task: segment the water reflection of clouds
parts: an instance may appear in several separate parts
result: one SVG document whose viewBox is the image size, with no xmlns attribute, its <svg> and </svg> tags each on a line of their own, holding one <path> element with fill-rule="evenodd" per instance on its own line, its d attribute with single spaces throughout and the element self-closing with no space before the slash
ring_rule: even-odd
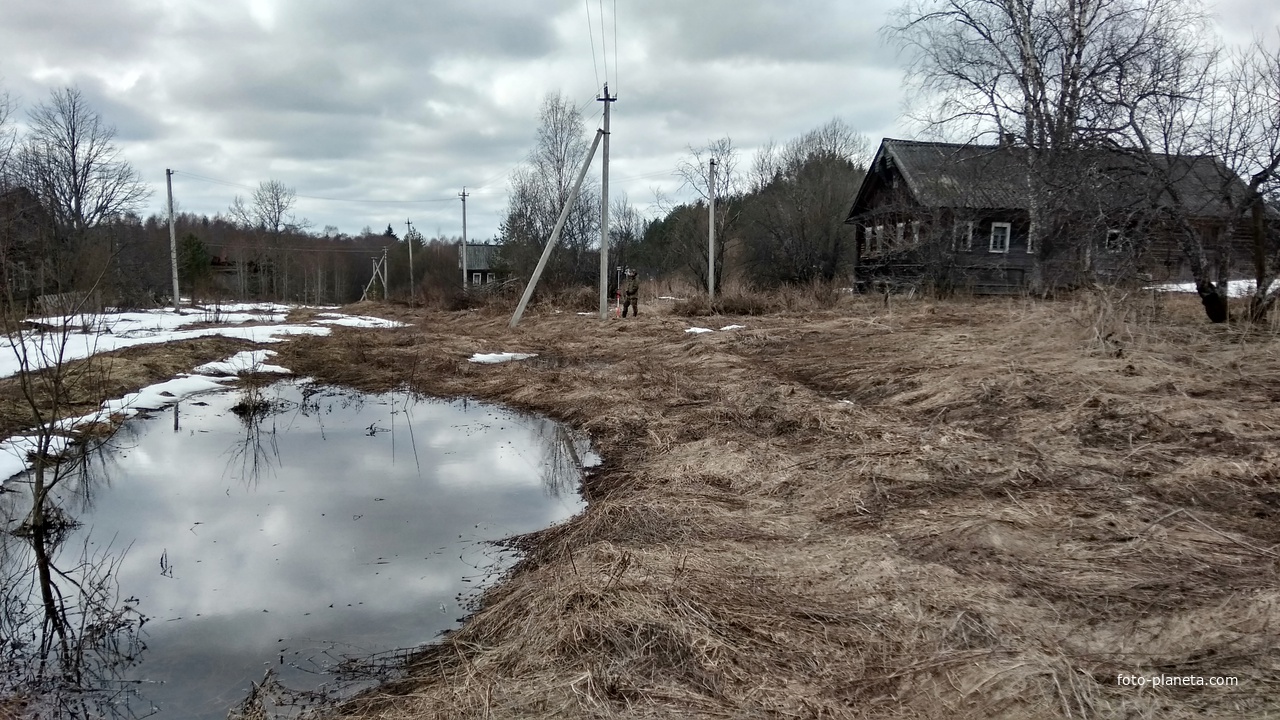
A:
<svg viewBox="0 0 1280 720">
<path fill-rule="evenodd" d="M 549 497 L 544 470 L 558 437 L 534 431 L 545 426 L 492 407 L 399 397 L 369 401 L 330 391 L 263 421 L 259 428 L 277 428 L 278 457 L 272 472 L 247 483 L 242 466 L 230 466 L 226 448 L 245 436 L 246 428 L 228 409 L 234 396 L 210 396 L 206 407 L 183 406 L 179 431 L 160 419 L 134 425 L 138 436 L 106 463 L 115 488 L 100 494 L 91 517 L 95 538 L 117 534 L 134 545 L 119 575 L 122 591 L 142 598 L 141 610 L 151 616 L 151 658 L 166 657 L 175 637 L 210 636 L 208 667 L 231 667 L 240 647 L 266 648 L 281 637 L 350 638 L 364 629 L 397 625 L 391 643 L 373 642 L 371 650 L 425 641 L 463 614 L 454 597 L 473 588 L 485 565 L 493 563 L 493 549 L 476 542 L 544 527 L 575 512 L 581 501 L 573 494 Z M 140 674 L 156 676 L 157 661 L 148 659 Z M 172 577 L 161 576 L 162 553 L 173 568 Z M 240 658 L 258 672 L 263 658 Z M 280 391 L 294 402 L 302 399 L 293 388 Z M 179 687 L 191 679 L 163 674 Z"/>
</svg>

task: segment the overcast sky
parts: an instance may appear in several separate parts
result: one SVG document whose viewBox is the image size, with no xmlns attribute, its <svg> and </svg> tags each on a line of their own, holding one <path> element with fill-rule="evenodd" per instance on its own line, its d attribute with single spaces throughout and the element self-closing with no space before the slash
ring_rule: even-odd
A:
<svg viewBox="0 0 1280 720">
<path fill-rule="evenodd" d="M 899 0 L 505 0 L 493 3 L 470 0 L 218 0 L 0 0 L 0 84 L 24 109 L 45 99 L 53 87 L 77 86 L 117 132 L 123 154 L 156 190 L 143 214 L 162 209 L 165 167 L 176 170 L 174 190 L 180 209 L 209 215 L 224 212 L 237 194 L 248 196 L 260 180 L 279 179 L 299 194 L 298 211 L 318 231 L 331 224 L 348 233 L 391 225 L 402 235 L 408 218 L 427 236 L 461 234 L 461 205 L 457 193 L 467 186 L 469 238 L 493 238 L 505 206 L 508 175 L 532 148 L 540 102 L 547 93 L 559 91 L 582 107 L 589 128 L 596 128 L 602 103 L 593 101 L 606 79 L 619 99 L 612 110 L 611 190 L 652 215 L 655 189 L 681 200 L 680 183 L 671 173 L 688 147 L 729 135 L 746 159 L 769 138 L 783 142 L 838 116 L 876 142 L 883 136 L 911 137 L 902 118 L 904 73 L 877 33 Z M 1273 0 L 1217 0 L 1211 7 L 1223 32 L 1236 40 L 1280 28 L 1280 4 Z"/>
</svg>

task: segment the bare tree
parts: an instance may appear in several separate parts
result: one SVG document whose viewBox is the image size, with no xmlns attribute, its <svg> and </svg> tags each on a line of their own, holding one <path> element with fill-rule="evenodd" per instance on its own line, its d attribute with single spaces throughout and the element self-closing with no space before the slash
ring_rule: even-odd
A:
<svg viewBox="0 0 1280 720">
<path fill-rule="evenodd" d="M 245 230 L 258 233 L 260 242 L 254 260 L 263 276 L 259 279 L 278 299 L 289 295 L 289 256 L 283 245 L 285 235 L 305 230 L 310 224 L 309 220 L 297 218 L 293 211 L 296 204 L 296 190 L 277 180 L 261 181 L 247 204 L 241 196 L 236 196 L 228 211 L 233 220 Z"/>
<path fill-rule="evenodd" d="M 52 91 L 49 100 L 36 106 L 30 113 L 28 130 L 19 155 L 20 181 L 38 194 L 56 216 L 61 226 L 78 236 L 107 219 L 135 209 L 151 195 L 130 163 L 121 158 L 115 142 L 115 129 L 109 125 L 90 107 L 80 91 L 74 87 Z"/>
<path fill-rule="evenodd" d="M 1253 241 L 1253 259 L 1255 274 L 1255 287 L 1250 308 L 1251 317 L 1256 321 L 1263 319 L 1280 296 L 1280 244 L 1275 236 L 1274 222 L 1268 222 L 1266 198 L 1280 195 L 1280 46 L 1268 51 L 1259 37 L 1247 51 L 1239 52 L 1233 59 L 1224 82 L 1221 101 L 1210 103 L 1211 111 L 1203 137 L 1209 154 L 1221 160 L 1233 178 L 1244 178 L 1245 192 L 1233 205 L 1233 212 L 1224 234 L 1228 239 L 1232 237 L 1236 223 L 1250 222 Z M 1219 185 L 1220 196 L 1229 202 L 1236 199 L 1229 186 Z M 1226 289 L 1219 285 L 1219 294 Z"/>
<path fill-rule="evenodd" d="M 1128 129 L 1127 100 L 1116 91 L 1158 66 L 1168 49 L 1193 42 L 1205 27 L 1202 12 L 1183 0 L 909 0 L 887 33 L 913 57 L 909 75 L 918 93 L 917 114 L 932 128 L 971 139 L 992 135 L 1025 148 L 1025 201 L 1029 216 L 1029 239 L 1042 255 L 1055 249 L 1048 235 L 1048 218 L 1061 209 L 1062 199 L 1071 196 L 1073 187 L 1062 188 L 1063 178 L 1071 178 L 1075 152 L 1082 147 L 1115 144 Z M 1033 284 L 1040 284 L 1038 263 Z"/>
<path fill-rule="evenodd" d="M 562 95 L 555 93 L 547 95 L 540 109 L 537 142 L 526 163 L 514 172 L 511 179 L 508 209 L 502 228 L 503 245 L 500 255 L 502 263 L 518 275 L 528 275 L 551 234 L 560 213 L 568 201 L 574 181 L 591 147 L 581 113 Z M 562 231 L 560 242 L 566 251 L 557 253 L 545 272 L 543 282 L 552 287 L 588 281 L 594 276 L 589 252 L 598 239 L 598 191 L 593 181 L 588 179 L 581 190 Z"/>
<path fill-rule="evenodd" d="M 0 92 L 0 190 L 8 189 L 10 182 L 11 160 L 16 142 L 16 130 L 13 125 L 12 120 L 13 102 L 8 92 Z"/>
<path fill-rule="evenodd" d="M 752 278 L 771 285 L 783 282 L 833 281 L 849 262 L 853 230 L 844 223 L 850 197 L 854 196 L 865 172 L 868 150 L 866 138 L 839 119 L 835 119 L 779 147 L 771 142 L 756 154 L 753 169 L 753 194 L 745 206 L 749 221 L 744 231 Z"/>
<path fill-rule="evenodd" d="M 700 199 L 689 209 L 677 208 L 671 211 L 688 217 L 672 226 L 671 246 L 698 283 L 705 289 L 708 284 L 708 219 L 700 219 L 695 208 L 704 216 L 709 215 L 706 203 L 710 201 L 713 175 L 711 165 L 714 160 L 714 187 L 716 199 L 715 278 L 718 291 L 724 283 L 726 255 L 736 240 L 734 235 L 741 221 L 744 179 L 740 167 L 740 155 L 731 138 L 723 137 L 699 147 L 689 146 L 689 152 L 677 165 L 676 174 L 684 180 L 683 188 L 691 189 Z"/>
</svg>

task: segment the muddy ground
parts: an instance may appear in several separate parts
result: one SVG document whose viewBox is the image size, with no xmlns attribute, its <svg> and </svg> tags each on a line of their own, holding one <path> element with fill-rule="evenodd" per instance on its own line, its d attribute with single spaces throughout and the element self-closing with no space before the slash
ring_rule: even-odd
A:
<svg viewBox="0 0 1280 720">
<path fill-rule="evenodd" d="M 332 338 L 301 337 L 273 346 L 279 363 L 302 375 L 373 391 L 406 385 L 431 394 L 482 398 L 555 417 L 589 433 L 605 461 L 584 483 L 589 508 L 569 523 L 520 539 L 528 554 L 511 575 L 484 595 L 474 616 L 414 665 L 407 678 L 357 700 L 338 715 L 353 718 L 994 718 L 1143 718 L 1264 717 L 1280 715 L 1280 332 L 1208 324 L 1193 299 L 1111 293 L 1057 301 L 842 299 L 832 308 L 744 317 L 685 318 L 651 302 L 640 319 L 607 321 L 538 307 L 512 332 L 506 315 L 482 310 L 450 313 L 365 304 L 357 311 L 404 320 L 412 327 L 391 331 L 336 328 Z M 127 366 L 165 372 L 230 353 L 220 341 L 123 353 Z M 469 364 L 470 353 L 537 352 L 535 359 L 498 365 Z M 1235 678 L 1231 686 L 1151 686 L 1155 677 Z M 690 325 L 718 328 L 733 322 L 746 328 L 698 335 L 683 332 Z M 1117 682 L 1129 673 L 1147 679 L 1146 688 Z"/>
</svg>

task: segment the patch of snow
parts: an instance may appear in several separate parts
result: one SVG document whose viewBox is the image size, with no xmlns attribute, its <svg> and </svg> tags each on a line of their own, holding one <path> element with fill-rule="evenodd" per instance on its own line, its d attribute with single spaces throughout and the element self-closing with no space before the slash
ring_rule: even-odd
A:
<svg viewBox="0 0 1280 720">
<path fill-rule="evenodd" d="M 713 332 L 713 330 L 708 328 L 696 327 L 692 327 L 685 329 L 686 333 L 700 334 Z"/>
<path fill-rule="evenodd" d="M 1252 295 L 1256 286 L 1256 280 L 1230 280 L 1228 284 L 1228 296 L 1234 298 Z M 1172 283 L 1149 286 L 1143 289 L 1165 292 L 1197 293 L 1194 281 L 1186 283 Z M 1275 290 L 1278 281 L 1274 281 L 1268 290 Z"/>
<path fill-rule="evenodd" d="M 327 335 L 332 332 L 330 327 L 307 325 L 272 325 L 268 326 L 239 326 L 163 331 L 144 336 L 123 337 L 112 334 L 65 336 L 61 333 L 28 334 L 22 340 L 22 353 L 25 357 L 27 370 L 36 370 L 56 364 L 59 357 L 64 361 L 86 358 L 95 354 L 142 345 L 163 343 L 212 336 L 222 336 L 259 343 L 276 343 L 291 335 Z M 0 348 L 0 378 L 13 376 L 23 369 L 23 357 L 6 341 L 7 351 Z"/>
<path fill-rule="evenodd" d="M 469 359 L 470 362 L 488 364 L 493 364 L 536 357 L 536 354 L 528 353 L 518 353 L 506 352 L 504 353 L 492 353 L 488 354 L 478 353 L 472 355 Z"/>
<path fill-rule="evenodd" d="M 745 329 L 746 325 L 735 324 L 725 326 L 721 328 L 721 331 L 729 331 L 739 329 Z"/>
<path fill-rule="evenodd" d="M 335 318 L 325 318 L 315 321 L 319 323 L 362 328 L 387 328 L 408 327 L 408 323 L 368 316 L 340 316 Z M 325 315 L 332 315 L 332 313 L 325 313 Z"/>
<path fill-rule="evenodd" d="M 5 481 L 29 469 L 30 465 L 28 457 L 38 449 L 38 436 L 18 435 L 0 442 L 0 486 Z M 72 440 L 68 437 L 57 435 L 50 437 L 49 454 L 56 455 L 66 449 Z"/>
<path fill-rule="evenodd" d="M 276 365 L 266 364 L 266 359 L 277 354 L 275 351 L 267 350 L 242 351 L 224 361 L 206 363 L 195 368 L 193 372 L 203 375 L 234 376 L 244 372 L 288 374 L 293 373 L 289 369 Z"/>
<path fill-rule="evenodd" d="M 366 316 L 352 316 L 331 312 L 321 314 L 325 319 L 312 324 L 243 326 L 248 322 L 280 323 L 293 307 L 274 303 L 235 303 L 222 305 L 193 306 L 176 313 L 166 309 L 147 312 L 114 312 L 45 317 L 30 322 L 53 330 L 24 332 L 21 336 L 4 338 L 0 350 L 0 378 L 102 353 L 147 344 L 157 344 L 213 336 L 222 336 L 261 344 L 281 342 L 292 335 L 330 335 L 333 325 L 388 328 L 403 327 L 405 323 Z M 226 390 L 226 383 L 237 381 L 236 373 L 248 369 L 260 372 L 290 373 L 289 369 L 263 363 L 274 351 L 258 350 L 239 353 L 226 361 L 203 365 L 196 369 L 197 375 L 183 375 L 103 403 L 99 409 L 86 415 L 58 420 L 48 426 L 55 432 L 51 452 L 61 452 L 73 439 L 70 435 L 82 425 L 109 421 L 113 415 L 133 416 L 142 410 L 157 410 L 199 393 Z M 27 457 L 39 441 L 36 435 L 17 435 L 0 442 L 0 483 L 28 469 Z M 500 362 L 534 356 L 507 352 L 479 362 Z M 182 329 L 189 324 L 217 321 L 215 328 Z M 340 306 L 321 306 L 325 310 L 336 310 Z"/>
<path fill-rule="evenodd" d="M 679 300 L 682 298 L 678 298 L 670 296 L 660 296 L 656 299 L 661 300 L 670 300 L 672 301 Z"/>
<path fill-rule="evenodd" d="M 105 401 L 101 409 L 109 414 L 114 413 L 132 414 L 139 410 L 158 410 L 200 393 L 225 390 L 225 384 L 236 380 L 236 376 L 210 377 L 199 375 L 179 377 L 149 386 L 137 392 L 127 394 L 121 398 Z"/>
</svg>

